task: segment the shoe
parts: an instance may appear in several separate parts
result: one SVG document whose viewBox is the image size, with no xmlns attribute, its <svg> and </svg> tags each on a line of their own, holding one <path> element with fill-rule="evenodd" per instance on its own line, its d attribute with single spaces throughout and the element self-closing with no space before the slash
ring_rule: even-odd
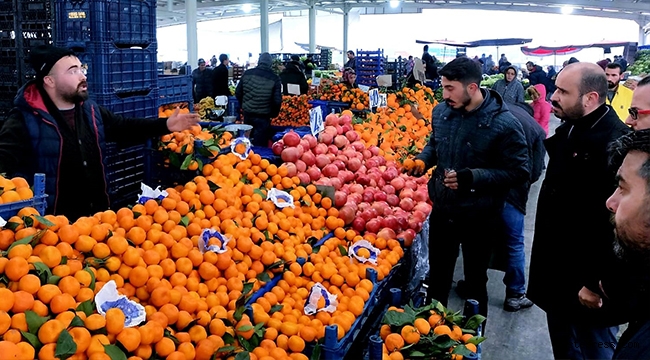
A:
<svg viewBox="0 0 650 360">
<path fill-rule="evenodd" d="M 468 297 L 468 292 L 466 288 L 467 285 L 466 284 L 464 280 L 459 280 L 457 283 L 455 290 L 459 297 L 463 299 L 467 299 Z"/>
<path fill-rule="evenodd" d="M 511 312 L 515 312 L 523 309 L 532 307 L 535 304 L 524 295 L 526 294 L 517 295 L 512 297 L 507 297 L 504 303 L 504 310 Z"/>
</svg>

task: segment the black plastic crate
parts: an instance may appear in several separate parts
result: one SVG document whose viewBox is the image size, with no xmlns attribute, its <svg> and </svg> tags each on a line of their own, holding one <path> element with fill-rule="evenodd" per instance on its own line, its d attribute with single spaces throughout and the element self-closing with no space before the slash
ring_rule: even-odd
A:
<svg viewBox="0 0 650 360">
<path fill-rule="evenodd" d="M 0 0 L 0 14 L 11 14 L 15 13 L 15 5 L 14 0 Z"/>
<path fill-rule="evenodd" d="M 130 93 L 96 94 L 90 93 L 90 97 L 94 99 L 98 104 L 105 107 L 114 113 L 120 115 L 133 118 L 158 118 L 158 91 L 154 89 L 147 91 Z"/>
<path fill-rule="evenodd" d="M 15 28 L 15 16 L 13 12 L 4 13 L 0 11 L 0 31 L 11 33 Z"/>
<path fill-rule="evenodd" d="M 0 73 L 3 74 L 12 74 L 12 75 L 17 73 L 17 67 L 19 63 L 16 47 L 5 46 L 5 41 L 0 41 Z"/>
<path fill-rule="evenodd" d="M 54 5 L 52 0 L 16 0 L 18 13 L 21 22 L 34 21 L 45 23 L 51 23 L 54 18 Z"/>
<path fill-rule="evenodd" d="M 115 209 L 130 204 L 134 204 L 137 199 L 136 195 L 140 192 L 140 184 L 145 180 L 145 145 L 140 145 L 124 148 L 115 143 L 107 143 L 106 152 L 106 170 L 108 181 L 108 192 L 111 203 L 111 208 Z"/>
<path fill-rule="evenodd" d="M 3 111 L 7 112 L 13 108 L 13 102 L 19 88 L 17 84 L 13 83 L 0 83 L 0 113 Z"/>
</svg>

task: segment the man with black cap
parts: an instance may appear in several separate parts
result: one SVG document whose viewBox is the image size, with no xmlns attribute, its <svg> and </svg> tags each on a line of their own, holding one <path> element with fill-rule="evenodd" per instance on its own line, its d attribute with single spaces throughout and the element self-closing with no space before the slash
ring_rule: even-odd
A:
<svg viewBox="0 0 650 360">
<path fill-rule="evenodd" d="M 205 60 L 201 57 L 198 61 L 198 68 L 193 70 L 192 75 L 193 86 L 194 96 L 194 102 L 199 103 L 201 99 L 211 96 L 213 92 L 213 87 L 212 70 L 207 68 Z"/>
<path fill-rule="evenodd" d="M 32 179 L 34 173 L 44 173 L 46 177 L 46 186 L 48 213 L 66 215 L 70 220 L 105 210 L 109 207 L 106 173 L 106 141 L 143 142 L 149 137 L 160 136 L 170 132 L 186 130 L 199 121 L 197 114 L 179 114 L 178 110 L 167 119 L 128 119 L 115 115 L 88 98 L 88 88 L 84 68 L 72 51 L 47 45 L 34 48 L 30 54 L 30 62 L 37 74 L 36 79 L 25 84 L 19 91 L 14 102 L 15 107 L 10 113 L 0 132 L 0 173 Z"/>
<path fill-rule="evenodd" d="M 245 123 L 254 127 L 251 133 L 251 141 L 253 145 L 268 147 L 268 143 L 270 135 L 268 130 L 270 126 L 271 119 L 278 116 L 282 102 L 282 97 L 281 90 L 282 84 L 279 76 L 274 73 L 271 68 L 273 60 L 271 56 L 266 52 L 260 55 L 257 67 L 249 70 L 245 71 L 236 89 L 236 96 L 242 107 Z"/>
<path fill-rule="evenodd" d="M 220 64 L 212 70 L 213 76 L 213 97 L 220 96 L 231 96 L 229 85 L 229 79 L 228 66 L 229 62 L 228 55 L 222 53 L 219 57 Z"/>
</svg>

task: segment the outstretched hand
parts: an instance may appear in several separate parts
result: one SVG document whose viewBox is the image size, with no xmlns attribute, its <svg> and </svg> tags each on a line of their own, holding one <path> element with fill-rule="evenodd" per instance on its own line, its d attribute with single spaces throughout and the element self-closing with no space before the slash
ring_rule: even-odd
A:
<svg viewBox="0 0 650 360">
<path fill-rule="evenodd" d="M 179 114 L 180 108 L 177 106 L 172 115 L 168 118 L 167 123 L 167 127 L 170 132 L 174 132 L 181 131 L 188 129 L 197 124 L 200 120 L 200 115 L 193 113 Z"/>
<path fill-rule="evenodd" d="M 405 169 L 408 175 L 417 177 L 421 176 L 425 173 L 426 167 L 425 162 L 419 159 L 415 159 L 414 161 L 408 163 L 408 166 L 405 166 Z"/>
</svg>

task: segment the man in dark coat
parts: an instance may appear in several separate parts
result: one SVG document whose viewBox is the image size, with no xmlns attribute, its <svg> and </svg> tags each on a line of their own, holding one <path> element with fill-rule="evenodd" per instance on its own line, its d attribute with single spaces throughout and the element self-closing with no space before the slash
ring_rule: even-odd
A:
<svg viewBox="0 0 650 360">
<path fill-rule="evenodd" d="M 300 89 L 300 95 L 308 93 L 309 87 L 306 80 L 304 73 L 300 70 L 300 58 L 296 55 L 292 55 L 291 60 L 285 67 L 280 76 L 283 88 L 283 95 L 289 95 L 288 88 L 289 84 L 299 85 Z"/>
<path fill-rule="evenodd" d="M 30 52 L 30 64 L 36 72 L 36 79 L 25 84 L 19 91 L 14 101 L 15 108 L 11 111 L 0 133 L 0 173 L 32 179 L 35 173 L 44 173 L 48 207 L 47 214 L 64 215 L 73 221 L 82 216 L 92 216 L 95 212 L 107 210 L 110 205 L 106 172 L 106 142 L 116 142 L 143 143 L 149 138 L 187 129 L 199 122 L 198 114 L 180 114 L 176 112 L 167 119 L 132 119 L 113 114 L 109 109 L 99 106 L 89 98 L 87 78 L 81 63 L 71 50 L 49 46 L 34 47 Z"/>
<path fill-rule="evenodd" d="M 617 325 L 626 322 L 619 316 L 621 312 L 605 303 L 599 309 L 584 305 L 579 299 L 599 292 L 599 281 L 606 281 L 614 272 L 613 268 L 616 260 L 611 249 L 613 238 L 613 227 L 609 220 L 609 214 L 603 204 L 614 189 L 614 170 L 608 164 L 607 148 L 609 143 L 629 131 L 616 114 L 605 102 L 607 91 L 607 80 L 601 68 L 594 63 L 574 63 L 566 66 L 557 76 L 556 85 L 558 89 L 551 98 L 555 115 L 565 121 L 545 143 L 550 159 L 539 197 L 531 261 L 528 297 L 546 312 L 550 338 L 555 358 L 586 359 L 598 359 L 611 358 L 614 350 L 610 347 L 598 347 L 598 343 L 616 344 Z"/>
<path fill-rule="evenodd" d="M 213 93 L 212 97 L 221 96 L 231 96 L 229 85 L 229 79 L 228 68 L 229 60 L 227 54 L 221 54 L 219 57 L 220 64 L 212 70 L 213 76 L 213 83 L 212 87 Z"/>
<path fill-rule="evenodd" d="M 242 107 L 245 123 L 254 127 L 251 133 L 251 141 L 253 145 L 267 147 L 270 136 L 268 130 L 270 126 L 271 119 L 278 116 L 282 102 L 281 86 L 282 86 L 279 76 L 275 74 L 271 68 L 272 62 L 272 58 L 267 52 L 260 55 L 257 68 L 250 69 L 245 71 L 236 89 L 236 96 Z"/>
<path fill-rule="evenodd" d="M 194 102 L 199 103 L 201 99 L 212 95 L 213 90 L 212 89 L 213 82 L 212 73 L 212 69 L 207 68 L 205 60 L 201 58 L 198 61 L 198 68 L 192 71 L 192 78 L 193 88 Z"/>
<path fill-rule="evenodd" d="M 510 112 L 497 92 L 480 88 L 482 73 L 480 65 L 465 57 L 452 60 L 441 71 L 444 102 L 435 107 L 432 115 L 433 129 L 429 143 L 417 157 L 416 165 L 410 172 L 415 175 L 421 175 L 426 169 L 437 166 L 428 186 L 430 198 L 434 205 L 430 218 L 431 225 L 430 240 L 430 284 L 427 299 L 435 299 L 446 305 L 451 287 L 459 245 L 463 244 L 464 271 L 468 296 L 479 301 L 479 313 L 487 315 L 488 301 L 487 288 L 487 270 L 497 225 L 509 190 L 526 182 L 529 178 L 527 146 L 522 126 Z"/>
<path fill-rule="evenodd" d="M 620 340 L 612 359 L 650 359 L 650 312 L 647 305 L 650 301 L 650 211 L 650 159 L 650 130 L 646 129 L 634 132 L 619 139 L 612 145 L 614 166 L 620 165 L 617 176 L 618 187 L 607 201 L 607 208 L 613 213 L 616 230 L 616 240 L 614 250 L 617 256 L 624 264 L 625 273 L 621 278 L 626 280 L 630 285 L 621 294 L 626 298 L 631 300 L 629 307 L 621 310 L 633 313 L 633 318 Z M 618 297 L 616 291 L 612 292 L 610 284 L 602 284 L 602 297 Z"/>
</svg>

